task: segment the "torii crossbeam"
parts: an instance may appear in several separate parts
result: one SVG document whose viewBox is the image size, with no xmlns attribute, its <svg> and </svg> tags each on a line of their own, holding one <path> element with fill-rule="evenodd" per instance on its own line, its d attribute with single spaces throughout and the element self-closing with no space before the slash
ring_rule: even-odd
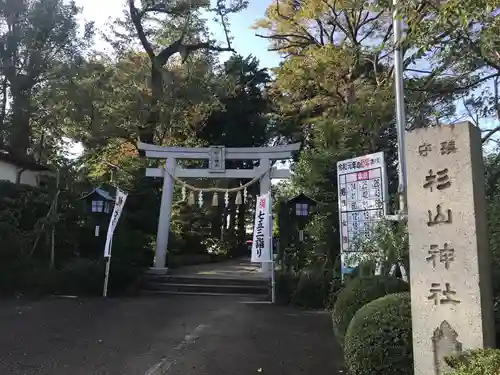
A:
<svg viewBox="0 0 500 375">
<path fill-rule="evenodd" d="M 177 178 L 221 178 L 252 179 L 260 176 L 260 194 L 265 194 L 271 190 L 271 179 L 285 179 L 291 177 L 290 169 L 279 169 L 275 167 L 271 168 L 271 161 L 291 159 L 293 153 L 300 149 L 300 142 L 284 146 L 264 147 L 227 148 L 223 146 L 214 146 L 203 148 L 165 147 L 138 142 L 138 149 L 144 152 L 146 157 L 166 160 L 164 168 L 147 168 L 146 177 L 163 177 L 163 187 L 156 243 L 154 270 L 158 272 L 167 272 L 165 267 L 172 206 L 174 180 L 173 176 Z M 225 160 L 259 160 L 259 166 L 252 169 L 225 169 Z M 177 160 L 209 160 L 209 169 L 187 169 L 177 166 Z M 267 269 L 268 265 L 263 262 L 263 269 Z"/>
</svg>

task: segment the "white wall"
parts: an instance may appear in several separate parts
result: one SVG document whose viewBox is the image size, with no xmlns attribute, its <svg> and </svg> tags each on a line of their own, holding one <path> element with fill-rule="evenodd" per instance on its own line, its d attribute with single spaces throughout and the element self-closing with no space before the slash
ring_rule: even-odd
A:
<svg viewBox="0 0 500 375">
<path fill-rule="evenodd" d="M 11 182 L 16 183 L 17 176 L 19 168 L 18 167 L 0 160 L 0 180 L 6 180 Z M 27 184 L 33 186 L 38 186 L 37 176 L 41 173 L 37 171 L 24 170 L 21 175 L 21 184 Z"/>
<path fill-rule="evenodd" d="M 16 182 L 17 170 L 17 168 L 11 164 L 1 161 L 0 162 L 0 180 L 5 180 L 10 181 L 14 183 Z"/>
</svg>

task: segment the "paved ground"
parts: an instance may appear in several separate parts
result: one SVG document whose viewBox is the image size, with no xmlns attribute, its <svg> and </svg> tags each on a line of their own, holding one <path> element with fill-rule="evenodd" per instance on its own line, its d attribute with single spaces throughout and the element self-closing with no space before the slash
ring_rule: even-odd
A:
<svg viewBox="0 0 500 375">
<path fill-rule="evenodd" d="M 0 374 L 17 375 L 183 375 L 241 375 L 252 374 L 293 375 L 297 374 L 334 375 L 339 373 L 340 355 L 332 334 L 330 317 L 326 314 L 306 312 L 268 305 L 243 303 L 232 297 L 168 296 L 164 297 L 145 297 L 130 299 L 72 299 L 50 298 L 37 301 L 13 300 L 0 302 Z"/>
<path fill-rule="evenodd" d="M 232 259 L 221 262 L 187 266 L 176 269 L 170 271 L 171 274 L 176 275 L 183 275 L 201 277 L 233 278 L 246 279 L 258 279 L 267 278 L 264 273 L 260 272 L 261 266 L 259 263 L 252 263 L 247 259 Z"/>
</svg>

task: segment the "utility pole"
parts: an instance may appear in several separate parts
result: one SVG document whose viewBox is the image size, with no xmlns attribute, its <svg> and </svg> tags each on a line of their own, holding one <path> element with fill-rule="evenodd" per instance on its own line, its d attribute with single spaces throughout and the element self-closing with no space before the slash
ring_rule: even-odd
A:
<svg viewBox="0 0 500 375">
<path fill-rule="evenodd" d="M 394 82 L 395 88 L 396 110 L 397 143 L 398 155 L 398 178 L 399 210 L 396 215 L 400 220 L 407 216 L 406 171 L 405 144 L 406 119 L 404 93 L 404 78 L 403 74 L 404 70 L 403 66 L 402 31 L 403 22 L 398 10 L 398 0 L 393 0 L 393 18 L 394 40 Z"/>
</svg>

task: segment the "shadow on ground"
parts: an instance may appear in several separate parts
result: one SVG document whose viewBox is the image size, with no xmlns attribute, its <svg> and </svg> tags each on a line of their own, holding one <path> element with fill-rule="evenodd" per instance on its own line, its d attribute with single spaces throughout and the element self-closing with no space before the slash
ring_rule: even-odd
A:
<svg viewBox="0 0 500 375">
<path fill-rule="evenodd" d="M 298 374 L 330 375 L 342 372 L 340 350 L 333 338 L 330 314 L 302 311 L 277 306 L 252 304 L 241 306 L 230 315 L 220 317 L 190 346 L 185 349 L 171 362 L 165 374 L 180 375 L 220 375 L 253 374 L 293 375 Z"/>
<path fill-rule="evenodd" d="M 157 368 L 153 374 L 200 375 L 236 375 L 257 374 L 290 375 L 301 374 L 328 375 L 337 374 L 341 368 L 340 351 L 334 340 L 329 315 L 261 304 L 248 303 L 233 297 L 169 296 L 126 299 L 70 299 L 50 298 L 38 301 L 20 300 L 0 301 L 0 374 L 20 375 L 142 375 Z"/>
</svg>

